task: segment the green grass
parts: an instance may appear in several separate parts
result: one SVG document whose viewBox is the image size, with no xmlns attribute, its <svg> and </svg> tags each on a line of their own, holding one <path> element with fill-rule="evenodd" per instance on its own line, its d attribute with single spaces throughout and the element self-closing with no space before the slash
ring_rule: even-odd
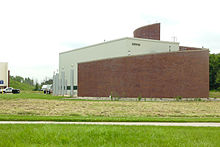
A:
<svg viewBox="0 0 220 147">
<path fill-rule="evenodd" d="M 63 96 L 58 96 L 46 95 L 41 92 L 23 91 L 19 94 L 0 94 L 1 109 L 0 120 L 20 120 L 29 121 L 27 120 L 36 121 L 97 121 L 102 122 L 106 121 L 113 122 L 113 121 L 118 122 L 128 121 L 129 122 L 220 122 L 220 118 L 218 114 L 219 102 L 180 102 L 129 102 L 115 101 L 111 102 L 101 101 L 84 101 L 80 102 L 80 100 L 62 100 Z M 56 116 L 52 113 L 57 111 Z M 13 111 L 9 113 L 9 112 L 13 107 Z M 8 107 L 6 111 L 2 111 Z M 148 113 L 153 115 L 147 115 Z M 209 92 L 212 93 L 217 93 L 215 92 Z M 19 101 L 24 100 L 21 102 Z M 131 113 L 128 115 L 126 114 Z"/>
<path fill-rule="evenodd" d="M 220 128 L 204 127 L 167 127 L 145 126 L 112 126 L 82 125 L 41 125 L 37 124 L 27 125 L 17 125 L 5 124 L 0 126 L 0 145 L 5 147 L 10 146 L 77 146 L 81 147 L 90 146 L 152 146 L 219 146 L 220 142 Z"/>
<path fill-rule="evenodd" d="M 43 94 L 43 92 L 41 91 L 37 91 L 25 90 L 21 90 L 21 93 L 19 94 L 1 94 L 0 92 L 0 98 L 9 99 L 23 98 L 36 99 L 57 99 L 64 98 L 64 96 L 54 96 L 51 94 Z M 215 98 L 220 98 L 220 92 L 216 91 L 210 91 L 209 95 L 211 95 L 208 97 Z M 89 101 L 87 100 L 80 100 L 83 101 Z"/>
<path fill-rule="evenodd" d="M 116 117 L 90 116 L 45 116 L 25 115 L 0 115 L 0 121 L 67 121 L 86 122 L 220 122 L 220 117 Z"/>
<path fill-rule="evenodd" d="M 210 91 L 209 93 L 209 97 L 212 98 L 220 98 L 220 92 L 218 91 Z"/>
<path fill-rule="evenodd" d="M 22 91 L 21 90 L 20 94 L 0 94 L 0 99 L 18 99 L 16 98 L 23 99 L 50 99 L 48 100 L 53 99 L 60 99 L 65 97 L 63 96 L 54 96 L 51 94 L 44 94 L 43 91 L 24 91 L 26 90 Z"/>
<path fill-rule="evenodd" d="M 34 88 L 35 87 L 29 84 L 25 83 L 23 83 L 19 82 L 12 79 L 10 79 L 10 87 L 12 87 L 16 89 L 25 90 L 33 90 Z"/>
</svg>

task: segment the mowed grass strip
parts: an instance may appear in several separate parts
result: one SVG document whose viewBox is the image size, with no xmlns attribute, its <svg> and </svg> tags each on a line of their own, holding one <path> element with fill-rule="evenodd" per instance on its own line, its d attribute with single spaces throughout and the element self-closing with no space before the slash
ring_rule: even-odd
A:
<svg viewBox="0 0 220 147">
<path fill-rule="evenodd" d="M 43 91 L 20 91 L 22 92 L 18 94 L 14 94 L 8 93 L 4 94 L 0 93 L 0 99 L 18 99 L 16 98 L 23 99 L 49 99 L 47 100 L 56 99 L 58 100 L 64 98 L 64 96 L 54 96 L 50 94 L 44 94 Z"/>
<path fill-rule="evenodd" d="M 220 117 L 134 117 L 136 116 L 130 117 L 113 117 L 93 116 L 45 116 L 27 115 L 0 115 L 0 121 L 50 121 L 69 122 L 220 122 Z"/>
<path fill-rule="evenodd" d="M 210 91 L 209 93 L 209 97 L 212 98 L 220 98 L 220 91 Z"/>
<path fill-rule="evenodd" d="M 220 102 L 207 102 L 193 101 L 171 102 L 135 102 L 113 101 L 76 101 L 56 100 L 22 99 L 9 99 L 11 100 L 0 99 L 0 115 L 20 115 L 43 116 L 91 116 L 114 117 L 220 117 Z"/>
<path fill-rule="evenodd" d="M 5 147 L 10 146 L 84 146 L 139 146 L 219 146 L 220 142 L 219 138 L 220 136 L 220 128 L 206 127 L 167 127 L 145 126 L 108 126 L 86 125 L 41 125 L 37 124 L 33 125 L 6 125 L 0 125 L 0 145 Z"/>
<path fill-rule="evenodd" d="M 50 100 L 53 99 L 57 99 L 68 98 L 71 96 L 54 96 L 51 94 L 44 94 L 43 91 L 30 91 L 24 90 L 23 92 L 22 90 L 20 94 L 1 94 L 1 91 L 0 94 L 0 99 L 15 99 L 19 98 L 26 99 L 46 99 Z M 212 98 L 220 98 L 220 92 L 218 91 L 210 91 L 209 93 L 209 97 Z"/>
</svg>

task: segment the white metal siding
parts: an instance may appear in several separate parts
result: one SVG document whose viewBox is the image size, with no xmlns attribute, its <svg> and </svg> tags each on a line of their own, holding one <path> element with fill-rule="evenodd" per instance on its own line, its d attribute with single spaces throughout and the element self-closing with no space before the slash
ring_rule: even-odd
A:
<svg viewBox="0 0 220 147">
<path fill-rule="evenodd" d="M 4 82 L 4 84 L 0 84 L 0 86 L 4 86 L 8 87 L 8 63 L 2 62 L 0 62 L 0 81 L 3 80 Z"/>
<path fill-rule="evenodd" d="M 78 66 L 77 68 L 77 63 L 82 62 L 97 60 L 110 58 L 127 56 L 127 53 L 126 40 L 120 40 L 116 41 L 107 43 L 109 42 L 107 42 L 103 44 L 100 44 L 96 46 L 86 47 L 88 48 L 77 49 L 69 52 L 63 53 L 60 54 L 59 59 L 59 72 L 63 71 L 63 69 L 64 69 L 66 76 L 68 80 L 68 85 L 69 83 L 69 79 L 71 66 L 73 63 L 74 71 L 74 85 L 77 85 L 77 77 L 78 71 L 77 73 Z"/>
<path fill-rule="evenodd" d="M 150 54 L 155 53 L 159 53 L 173 51 L 179 51 L 179 44 L 177 43 L 164 42 L 160 41 L 151 40 L 135 39 L 128 39 L 128 48 L 130 51 L 132 56 L 133 55 Z M 135 45 L 132 45 L 133 44 Z M 141 46 L 138 46 L 139 45 Z"/>
</svg>

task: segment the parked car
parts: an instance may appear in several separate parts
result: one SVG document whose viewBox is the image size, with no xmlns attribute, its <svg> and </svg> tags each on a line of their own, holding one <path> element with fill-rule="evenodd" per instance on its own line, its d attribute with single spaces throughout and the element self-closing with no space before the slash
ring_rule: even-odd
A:
<svg viewBox="0 0 220 147">
<path fill-rule="evenodd" d="M 2 92 L 7 93 L 12 93 L 13 88 L 12 87 L 8 87 L 2 90 L 4 91 Z"/>
<path fill-rule="evenodd" d="M 3 89 L 3 93 L 11 93 L 15 94 L 20 93 L 20 89 L 15 89 L 11 87 L 6 87 L 8 88 Z"/>
<path fill-rule="evenodd" d="M 19 94 L 20 93 L 20 89 L 12 89 L 12 93 L 15 94 Z"/>
<path fill-rule="evenodd" d="M 52 85 L 43 85 L 42 87 L 42 91 L 44 91 L 44 94 L 48 94 L 52 93 Z"/>
</svg>

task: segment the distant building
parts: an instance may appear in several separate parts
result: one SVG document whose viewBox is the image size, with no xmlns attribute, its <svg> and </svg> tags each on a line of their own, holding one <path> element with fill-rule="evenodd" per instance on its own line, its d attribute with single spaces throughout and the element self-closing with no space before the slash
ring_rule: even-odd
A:
<svg viewBox="0 0 220 147">
<path fill-rule="evenodd" d="M 160 24 L 158 23 L 139 28 L 134 31 L 134 38 L 128 38 L 128 37 L 101 43 L 60 53 L 59 56 L 59 78 L 56 83 L 55 89 L 57 89 L 59 94 L 63 93 L 59 91 L 74 89 L 75 94 L 79 96 L 104 97 L 110 96 L 129 97 L 175 97 L 179 96 L 186 97 L 209 97 L 209 50 L 204 48 L 199 48 L 180 46 L 178 42 L 160 41 Z"/>
<path fill-rule="evenodd" d="M 8 63 L 6 62 L 0 62 L 0 89 L 5 88 L 9 86 L 10 76 L 10 71 L 8 69 Z"/>
</svg>

